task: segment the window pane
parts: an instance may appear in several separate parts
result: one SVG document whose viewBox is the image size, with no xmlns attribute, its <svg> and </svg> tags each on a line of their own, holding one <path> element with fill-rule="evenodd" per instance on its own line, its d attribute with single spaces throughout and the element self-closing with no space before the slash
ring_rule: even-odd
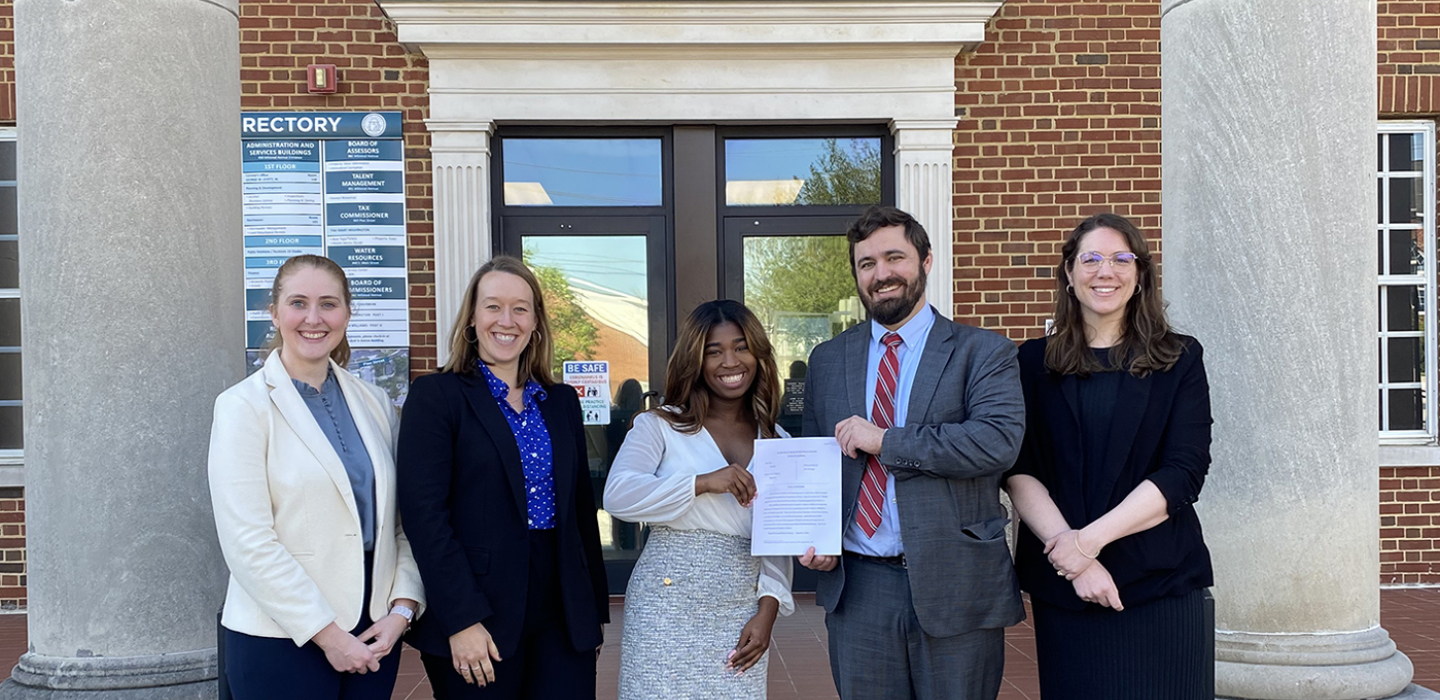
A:
<svg viewBox="0 0 1440 700">
<path fill-rule="evenodd" d="M 1387 356 L 1389 383 L 1420 382 L 1422 377 L 1423 355 L 1423 338 L 1389 338 Z"/>
<path fill-rule="evenodd" d="M 18 241 L 12 238 L 0 237 L 0 288 L 6 288 L 11 289 L 18 288 Z"/>
<path fill-rule="evenodd" d="M 1422 288 L 1418 286 L 1387 286 L 1381 288 L 1382 313 L 1385 324 L 1382 330 L 1389 331 L 1415 331 L 1421 329 L 1420 319 L 1423 310 L 1420 304 Z"/>
<path fill-rule="evenodd" d="M 0 140 L 0 181 L 12 181 L 16 180 L 16 142 L 12 139 Z"/>
<path fill-rule="evenodd" d="M 21 380 L 21 353 L 0 353 L 0 400 L 18 400 L 22 399 Z"/>
<path fill-rule="evenodd" d="M 725 143 L 726 205 L 824 205 L 879 204 L 881 200 L 881 157 L 879 137 L 863 138 L 791 139 L 727 139 Z"/>
<path fill-rule="evenodd" d="M 1422 178 L 1390 178 L 1388 186 L 1390 199 L 1388 224 L 1419 224 L 1423 222 L 1425 197 Z"/>
<path fill-rule="evenodd" d="M 1387 235 L 1389 239 L 1387 269 L 1381 272 L 1396 275 L 1421 274 L 1424 270 L 1424 229 L 1399 229 L 1387 231 Z"/>
<path fill-rule="evenodd" d="M 1389 430 L 1419 430 L 1424 429 L 1424 408 L 1423 391 L 1419 389 L 1397 389 L 1389 391 Z"/>
<path fill-rule="evenodd" d="M 520 139 L 504 139 L 502 143 L 505 205 L 529 206 L 658 206 L 663 203 L 661 169 L 661 142 L 659 138 L 641 139 Z"/>
<path fill-rule="evenodd" d="M 18 235 L 16 187 L 12 186 L 0 186 L 0 235 Z"/>
<path fill-rule="evenodd" d="M 0 449 L 21 449 L 23 445 L 22 437 L 23 427 L 23 412 L 20 406 L 0 406 Z"/>
<path fill-rule="evenodd" d="M 0 346 L 20 347 L 20 299 L 0 299 Z"/>
<path fill-rule="evenodd" d="M 1401 134 L 1390 134 L 1389 139 L 1390 150 L 1389 157 L 1389 172 L 1416 172 L 1422 170 L 1424 158 L 1423 148 L 1424 140 L 1423 133 L 1403 133 Z"/>
</svg>

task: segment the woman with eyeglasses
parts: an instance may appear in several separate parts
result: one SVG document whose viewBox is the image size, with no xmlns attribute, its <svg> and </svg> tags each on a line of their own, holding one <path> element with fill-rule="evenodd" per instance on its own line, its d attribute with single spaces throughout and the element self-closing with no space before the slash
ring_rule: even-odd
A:
<svg viewBox="0 0 1440 700">
<path fill-rule="evenodd" d="M 1016 565 L 1022 587 L 1031 594 L 1042 696 L 1071 698 L 1188 700 L 1215 697 L 1205 683 L 1205 649 L 1213 632 L 1204 626 L 1203 589 L 1213 583 L 1210 559 L 1194 507 L 1210 464 L 1211 414 L 1202 347 L 1196 339 L 1173 332 L 1167 321 L 1157 273 L 1144 237 L 1130 221 L 1113 213 L 1088 217 L 1067 236 L 1056 272 L 1057 288 L 1053 333 L 1024 343 L 1019 354 L 1028 426 L 1019 458 L 1005 482 L 1019 519 Z"/>
</svg>

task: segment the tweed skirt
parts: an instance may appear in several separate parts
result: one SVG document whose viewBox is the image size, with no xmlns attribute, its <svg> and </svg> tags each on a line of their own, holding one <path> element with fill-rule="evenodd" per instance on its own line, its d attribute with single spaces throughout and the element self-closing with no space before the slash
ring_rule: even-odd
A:
<svg viewBox="0 0 1440 700">
<path fill-rule="evenodd" d="M 677 530 L 657 525 L 652 530 L 626 588 L 618 695 L 620 700 L 685 699 L 765 699 L 769 651 L 742 676 L 725 667 L 728 655 L 738 641 L 741 630 L 757 611 L 757 583 L 761 560 L 750 555 L 750 539 L 704 530 Z"/>
</svg>

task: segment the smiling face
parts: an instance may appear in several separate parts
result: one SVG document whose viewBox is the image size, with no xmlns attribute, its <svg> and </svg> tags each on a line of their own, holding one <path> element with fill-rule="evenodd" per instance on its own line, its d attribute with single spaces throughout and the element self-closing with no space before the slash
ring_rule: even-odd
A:
<svg viewBox="0 0 1440 700">
<path fill-rule="evenodd" d="M 518 275 L 493 270 L 479 280 L 471 322 L 478 345 L 478 352 L 481 360 L 497 369 L 513 370 L 530 341 L 536 326 L 535 301 L 530 285 Z"/>
<path fill-rule="evenodd" d="M 1075 296 L 1086 324 L 1097 329 L 1123 323 L 1127 306 L 1135 295 L 1139 273 L 1137 264 L 1117 265 L 1112 262 L 1116 253 L 1132 253 L 1124 235 L 1114 229 L 1101 227 L 1084 234 L 1078 241 L 1076 260 L 1071 260 L 1068 272 Z M 1091 270 L 1077 262 L 1079 258 L 1092 252 L 1104 257 L 1097 269 Z"/>
<path fill-rule="evenodd" d="M 341 280 L 325 270 L 309 266 L 297 269 L 283 280 L 271 305 L 272 322 L 280 335 L 282 356 L 289 368 L 291 362 L 298 366 L 313 366 L 327 363 L 331 353 L 342 343 L 350 315 L 350 310 L 344 299 L 345 293 Z"/>
<path fill-rule="evenodd" d="M 863 240 L 856 242 L 854 248 L 854 259 L 857 287 L 862 302 L 873 319 L 890 330 L 894 330 L 910 319 L 925 304 L 925 285 L 932 261 L 928 254 L 922 261 L 917 250 L 906 238 L 904 226 L 895 225 L 877 229 Z"/>
<path fill-rule="evenodd" d="M 727 321 L 712 328 L 706 338 L 704 349 L 703 376 L 710 393 L 716 398 L 733 401 L 743 399 L 754 382 L 758 364 L 756 357 L 751 352 L 745 334 L 737 324 Z"/>
</svg>

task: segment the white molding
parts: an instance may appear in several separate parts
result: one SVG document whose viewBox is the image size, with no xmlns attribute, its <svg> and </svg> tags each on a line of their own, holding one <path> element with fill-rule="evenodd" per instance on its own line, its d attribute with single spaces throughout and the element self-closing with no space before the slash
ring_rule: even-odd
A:
<svg viewBox="0 0 1440 700">
<path fill-rule="evenodd" d="M 1379 450 L 1379 457 L 1378 462 L 1380 467 L 1427 467 L 1440 466 L 1440 445 L 1435 445 L 1432 440 L 1431 444 L 1419 445 L 1380 445 Z"/>
<path fill-rule="evenodd" d="M 492 247 L 490 189 L 491 158 L 490 139 L 495 124 L 488 121 L 449 121 L 430 119 L 425 122 L 431 133 L 431 150 L 435 221 L 434 233 L 437 361 L 442 367 L 448 360 L 449 336 L 469 279 L 475 270 L 489 258 Z"/>
<path fill-rule="evenodd" d="M 895 137 L 897 204 L 917 219 L 928 233 L 932 244 L 932 263 L 927 282 L 927 300 L 938 308 L 946 318 L 954 317 L 953 268 L 953 184 L 952 167 L 954 130 L 958 123 L 956 119 L 896 121 L 890 125 Z"/>
<path fill-rule="evenodd" d="M 23 465 L 18 462 L 13 462 L 7 458 L 0 458 L 0 487 L 25 487 L 25 482 L 24 477 L 25 473 Z"/>
</svg>

